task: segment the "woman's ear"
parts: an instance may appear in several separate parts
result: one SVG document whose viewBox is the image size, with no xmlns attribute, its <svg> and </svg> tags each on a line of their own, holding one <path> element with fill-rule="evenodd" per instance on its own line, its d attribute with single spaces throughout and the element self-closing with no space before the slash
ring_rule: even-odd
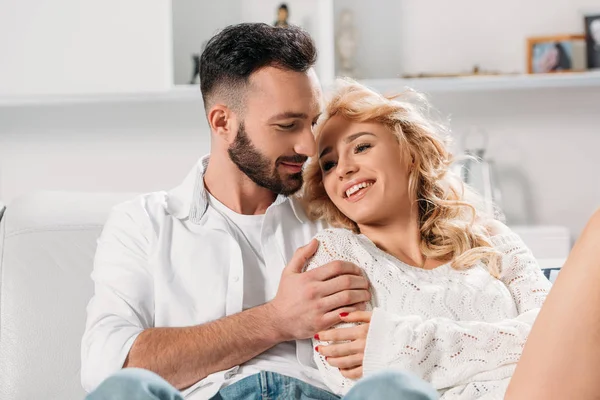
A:
<svg viewBox="0 0 600 400">
<path fill-rule="evenodd" d="M 209 111 L 207 117 L 212 132 L 223 139 L 228 143 L 232 143 L 234 141 L 237 134 L 238 126 L 236 114 L 228 107 L 222 104 L 215 104 Z"/>
</svg>

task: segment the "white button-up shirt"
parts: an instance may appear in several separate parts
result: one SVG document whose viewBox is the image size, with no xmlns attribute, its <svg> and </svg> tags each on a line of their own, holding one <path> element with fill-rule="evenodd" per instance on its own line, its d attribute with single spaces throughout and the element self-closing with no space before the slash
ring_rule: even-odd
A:
<svg viewBox="0 0 600 400">
<path fill-rule="evenodd" d="M 229 225 L 223 216 L 215 212 L 210 212 L 207 192 L 204 187 L 204 172 L 209 161 L 207 156 L 202 158 L 180 186 L 171 191 L 146 194 L 114 208 L 99 239 L 92 276 L 95 286 L 95 293 L 87 308 L 88 317 L 82 343 L 82 384 L 87 391 L 91 391 L 110 375 L 121 369 L 134 341 L 143 330 L 153 327 L 177 327 L 198 325 L 219 319 L 242 311 L 244 294 L 244 268 L 241 250 Z M 262 247 L 268 278 L 264 289 L 269 300 L 275 296 L 282 271 L 298 247 L 305 245 L 323 227 L 321 223 L 310 222 L 295 199 L 279 196 L 266 211 L 261 233 Z M 252 367 L 243 365 L 209 375 L 185 391 L 186 398 L 205 399 L 212 397 L 222 387 L 249 373 Z M 312 357 L 312 346 L 309 340 L 296 341 L 297 371 L 307 382 L 325 388 Z"/>
</svg>

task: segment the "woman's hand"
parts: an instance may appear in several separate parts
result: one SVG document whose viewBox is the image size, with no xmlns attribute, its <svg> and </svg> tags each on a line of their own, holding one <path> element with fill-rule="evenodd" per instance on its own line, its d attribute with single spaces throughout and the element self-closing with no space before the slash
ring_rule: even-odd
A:
<svg viewBox="0 0 600 400">
<path fill-rule="evenodd" d="M 315 350 L 325 357 L 327 362 L 332 366 L 338 368 L 344 377 L 351 379 L 358 379 L 362 377 L 363 373 L 363 362 L 367 336 L 370 324 L 372 312 L 368 311 L 357 311 L 350 313 L 341 313 L 340 317 L 343 323 L 360 323 L 352 327 L 345 327 L 332 329 L 318 333 L 316 337 L 322 341 L 335 342 L 329 345 L 323 345 L 317 346 Z"/>
</svg>

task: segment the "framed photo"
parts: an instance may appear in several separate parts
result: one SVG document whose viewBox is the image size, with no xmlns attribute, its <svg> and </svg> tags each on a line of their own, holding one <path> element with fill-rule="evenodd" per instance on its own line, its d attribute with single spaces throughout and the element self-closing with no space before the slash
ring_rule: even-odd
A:
<svg viewBox="0 0 600 400">
<path fill-rule="evenodd" d="M 528 73 L 550 73 L 576 71 L 580 71 L 585 69 L 585 35 L 561 35 L 559 36 L 533 37 L 528 39 Z"/>
<path fill-rule="evenodd" d="M 600 68 L 600 12 L 599 14 L 586 16 L 584 19 L 585 21 L 585 33 L 587 60 L 587 69 L 593 69 Z"/>
</svg>

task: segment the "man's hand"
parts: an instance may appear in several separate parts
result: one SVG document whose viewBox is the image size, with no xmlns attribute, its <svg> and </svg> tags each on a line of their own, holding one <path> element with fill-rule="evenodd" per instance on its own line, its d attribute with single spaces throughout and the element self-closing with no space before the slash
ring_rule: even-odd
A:
<svg viewBox="0 0 600 400">
<path fill-rule="evenodd" d="M 351 312 L 364 309 L 364 303 L 370 300 L 369 284 L 368 280 L 357 266 L 348 262 L 336 261 L 303 273 L 303 269 L 309 258 L 313 256 L 319 243 L 313 239 L 309 244 L 298 249 L 290 262 L 283 271 L 278 291 L 274 299 L 268 303 L 278 323 L 277 328 L 283 340 L 305 339 L 313 337 L 316 332 L 329 328 L 339 322 L 339 314 L 345 312 Z"/>
<path fill-rule="evenodd" d="M 358 325 L 346 328 L 337 328 L 318 333 L 319 340 L 323 341 L 334 342 L 333 344 L 318 346 L 316 349 L 320 354 L 326 357 L 326 360 L 331 366 L 339 368 L 342 375 L 347 378 L 354 379 L 358 379 L 362 377 L 363 373 L 363 364 L 367 335 L 369 329 L 372 312 L 368 311 L 356 311 L 347 315 L 343 314 L 340 315 L 342 322 L 359 323 Z"/>
</svg>

